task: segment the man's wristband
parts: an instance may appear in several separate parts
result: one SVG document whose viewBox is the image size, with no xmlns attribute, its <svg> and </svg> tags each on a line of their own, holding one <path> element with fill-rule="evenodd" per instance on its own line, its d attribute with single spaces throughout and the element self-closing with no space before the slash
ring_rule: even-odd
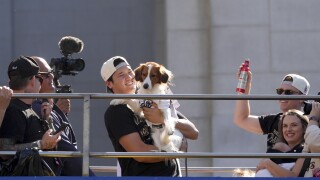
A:
<svg viewBox="0 0 320 180">
<path fill-rule="evenodd" d="M 37 143 L 37 147 L 40 149 L 41 149 L 41 140 L 39 140 L 35 143 Z"/>
<path fill-rule="evenodd" d="M 319 119 L 315 116 L 312 116 L 308 119 L 310 120 L 317 121 L 315 122 L 319 123 Z"/>
</svg>

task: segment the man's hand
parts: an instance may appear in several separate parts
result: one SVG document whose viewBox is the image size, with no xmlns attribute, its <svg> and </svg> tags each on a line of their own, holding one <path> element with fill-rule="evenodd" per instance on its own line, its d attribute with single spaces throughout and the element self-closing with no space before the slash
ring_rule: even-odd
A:
<svg viewBox="0 0 320 180">
<path fill-rule="evenodd" d="M 145 107 L 141 108 L 143 109 L 144 116 L 146 119 L 152 123 L 157 124 L 163 124 L 164 122 L 164 117 L 162 112 L 159 108 L 158 110 L 157 104 L 153 103 L 152 102 L 152 107 L 150 108 Z"/>
<path fill-rule="evenodd" d="M 312 117 L 313 116 L 319 120 L 320 118 L 320 103 L 318 102 L 312 102 L 312 109 L 309 115 L 309 117 Z"/>
<path fill-rule="evenodd" d="M 60 109 L 60 110 L 66 114 L 68 114 L 70 112 L 71 108 L 71 104 L 69 99 L 58 99 L 58 102 L 57 100 L 56 104 Z"/>
<path fill-rule="evenodd" d="M 245 90 L 244 94 L 250 94 L 251 88 L 252 74 L 252 73 L 249 69 L 248 74 L 247 81 Z M 241 66 L 240 65 L 236 75 L 239 80 L 240 74 Z"/>
<path fill-rule="evenodd" d="M 0 111 L 5 111 L 9 104 L 12 96 L 13 92 L 9 87 L 3 86 L 1 87 L 0 88 Z"/>
<path fill-rule="evenodd" d="M 181 147 L 180 145 L 179 151 L 186 152 L 187 152 L 188 148 L 188 143 L 186 138 L 184 137 L 183 136 L 181 143 Z"/>
<path fill-rule="evenodd" d="M 54 149 L 52 148 L 56 147 L 58 141 L 59 142 L 61 139 L 61 135 L 60 137 L 61 132 L 57 133 L 56 135 L 52 135 L 52 130 L 50 129 L 45 133 L 40 141 L 41 145 L 41 149 Z"/>
</svg>

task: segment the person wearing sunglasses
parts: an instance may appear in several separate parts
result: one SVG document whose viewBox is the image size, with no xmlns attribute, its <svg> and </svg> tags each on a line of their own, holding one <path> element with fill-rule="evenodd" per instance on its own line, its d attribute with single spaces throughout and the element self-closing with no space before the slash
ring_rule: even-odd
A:
<svg viewBox="0 0 320 180">
<path fill-rule="evenodd" d="M 60 106 L 64 107 L 64 110 L 70 111 L 70 99 L 64 99 L 62 100 L 58 99 L 57 103 L 61 102 L 59 107 L 58 104 L 53 104 L 53 108 L 50 115 L 55 129 L 59 129 L 63 123 L 69 125 L 61 133 L 61 141 L 58 142 L 57 151 L 78 151 L 77 147 L 77 143 L 74 132 L 67 116 L 66 117 L 66 112 L 61 109 Z M 31 58 L 39 65 L 41 73 L 41 86 L 40 93 L 55 93 L 55 86 L 53 81 L 54 77 L 53 71 L 45 59 L 41 57 L 33 56 Z M 61 158 L 63 166 L 60 175 L 63 176 L 82 176 L 82 157 L 75 157 L 73 158 Z M 39 115 L 41 108 L 40 109 L 43 100 L 33 101 L 33 108 Z M 94 176 L 94 174 L 90 169 L 89 174 L 90 176 Z M 48 99 L 52 101 L 54 100 Z"/>
<path fill-rule="evenodd" d="M 32 109 L 33 98 L 12 98 L 9 105 L 6 110 L 0 130 L 0 151 L 24 150 L 26 148 L 37 148 L 43 150 L 51 150 L 56 147 L 57 143 L 61 138 L 59 133 L 55 135 L 51 134 L 53 129 L 44 128 L 42 117 L 48 118 L 52 109 L 49 103 L 46 103 L 41 106 L 41 117 L 36 114 Z M 13 93 L 38 93 L 41 87 L 40 80 L 41 72 L 39 71 L 39 67 L 35 61 L 29 57 L 25 56 L 21 56 L 10 63 L 8 67 L 9 86 L 13 91 Z M 47 162 L 51 169 L 55 169 L 54 160 L 53 158 L 43 158 Z M 1 160 L 7 160 L 13 157 L 11 156 L 1 156 Z"/>
<path fill-rule="evenodd" d="M 267 149 L 272 148 L 274 144 L 278 142 L 280 134 L 278 130 L 278 124 L 280 120 L 281 115 L 286 112 L 290 109 L 294 109 L 301 110 L 303 106 L 303 100 L 279 100 L 280 113 L 259 116 L 250 114 L 250 105 L 249 100 L 237 100 L 234 112 L 234 123 L 241 128 L 245 129 L 247 131 L 257 134 L 261 134 L 268 135 L 267 142 Z M 279 95 L 307 95 L 310 89 L 310 85 L 306 78 L 296 74 L 286 74 L 281 82 L 280 87 L 274 91 Z M 249 70 L 247 82 L 244 94 L 250 94 L 251 86 L 252 74 Z M 240 68 L 238 71 L 238 77 L 240 74 Z"/>
</svg>

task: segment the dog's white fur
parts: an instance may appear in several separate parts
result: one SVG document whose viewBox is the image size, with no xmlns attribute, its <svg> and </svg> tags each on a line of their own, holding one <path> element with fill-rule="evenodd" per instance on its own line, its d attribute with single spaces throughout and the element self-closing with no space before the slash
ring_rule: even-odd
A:
<svg viewBox="0 0 320 180">
<path fill-rule="evenodd" d="M 163 150 L 169 152 L 175 152 L 179 151 L 179 150 L 183 136 L 181 132 L 175 129 L 176 121 L 173 120 L 172 115 L 177 116 L 175 111 L 171 114 L 170 104 L 170 100 L 164 100 L 151 100 L 157 104 L 159 109 L 163 112 L 164 120 L 164 128 L 159 128 L 153 127 L 154 123 L 153 125 L 150 121 L 147 121 L 148 126 L 150 126 L 152 130 L 151 134 L 155 145 L 159 150 Z M 153 62 L 149 62 L 142 64 L 134 70 L 136 75 L 135 78 L 139 87 L 138 94 L 166 94 L 165 92 L 170 82 L 173 77 L 172 73 L 163 66 L 157 63 Z M 120 99 L 116 99 L 111 101 L 110 105 L 122 104 L 126 104 L 136 113 L 142 115 L 142 109 L 140 108 L 140 104 L 138 100 Z"/>
</svg>

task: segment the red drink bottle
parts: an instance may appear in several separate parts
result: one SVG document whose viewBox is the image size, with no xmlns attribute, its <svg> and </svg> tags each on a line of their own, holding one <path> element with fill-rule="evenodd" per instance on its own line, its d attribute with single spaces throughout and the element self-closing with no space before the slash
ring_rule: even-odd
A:
<svg viewBox="0 0 320 180">
<path fill-rule="evenodd" d="M 240 74 L 238 84 L 236 90 L 236 92 L 240 93 L 244 93 L 245 91 L 246 86 L 247 82 L 249 67 L 249 59 L 247 59 L 243 62 L 245 63 L 242 63 L 242 67 L 240 69 Z"/>
</svg>

